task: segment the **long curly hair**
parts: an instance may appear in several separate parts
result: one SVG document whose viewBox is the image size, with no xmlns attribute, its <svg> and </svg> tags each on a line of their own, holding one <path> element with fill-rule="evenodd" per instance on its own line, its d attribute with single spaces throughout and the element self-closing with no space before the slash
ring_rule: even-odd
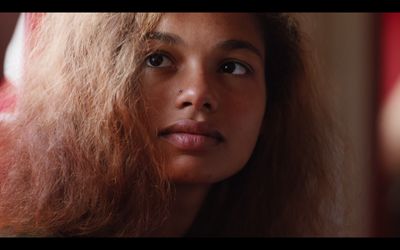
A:
<svg viewBox="0 0 400 250">
<path fill-rule="evenodd" d="M 61 14 L 45 14 L 31 38 L 32 51 L 26 63 L 25 83 L 18 94 L 17 113 L 15 120 L 2 124 L 0 139 L 2 172 L 0 199 L 0 229 L 18 235 L 144 236 L 162 224 L 168 215 L 173 193 L 166 174 L 163 153 L 153 144 L 151 134 L 154 130 L 146 115 L 146 106 L 141 95 L 140 66 L 145 56 L 146 48 L 143 42 L 147 33 L 155 28 L 162 14 L 146 13 L 119 13 Z M 288 14 L 256 14 L 265 37 L 267 102 L 264 124 L 255 149 L 246 167 L 238 174 L 213 186 L 187 236 L 275 236 L 320 235 L 335 224 L 327 214 L 327 208 L 335 208 L 335 175 L 341 164 L 342 144 L 332 115 L 317 82 L 312 78 L 313 72 L 308 58 L 303 36 L 295 19 Z"/>
<path fill-rule="evenodd" d="M 46 14 L 30 39 L 31 53 L 26 63 L 24 85 L 18 94 L 17 113 L 15 121 L 6 125 L 8 130 L 3 141 L 8 141 L 1 158 L 9 176 L 1 182 L 0 226 L 11 229 L 15 234 L 55 235 L 141 235 L 159 225 L 166 215 L 169 198 L 169 185 L 164 174 L 161 155 L 150 140 L 151 125 L 146 118 L 138 78 L 140 59 L 144 48 L 140 45 L 144 35 L 153 28 L 159 18 L 160 14 L 81 14 Z"/>
</svg>

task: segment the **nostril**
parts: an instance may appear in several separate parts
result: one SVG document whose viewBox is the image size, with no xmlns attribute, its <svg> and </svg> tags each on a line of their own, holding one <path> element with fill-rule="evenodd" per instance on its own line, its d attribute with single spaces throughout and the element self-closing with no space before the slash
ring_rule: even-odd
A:
<svg viewBox="0 0 400 250">
<path fill-rule="evenodd" d="M 204 106 L 206 109 L 211 110 L 212 108 L 211 104 L 209 103 L 205 103 Z"/>
<path fill-rule="evenodd" d="M 190 102 L 183 102 L 182 107 L 183 108 L 187 107 L 192 105 L 192 103 Z"/>
</svg>

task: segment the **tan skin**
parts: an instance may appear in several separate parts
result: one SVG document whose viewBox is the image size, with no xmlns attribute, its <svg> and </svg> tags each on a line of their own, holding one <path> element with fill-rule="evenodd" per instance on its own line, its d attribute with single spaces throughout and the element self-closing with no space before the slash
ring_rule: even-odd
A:
<svg viewBox="0 0 400 250">
<path fill-rule="evenodd" d="M 151 121 L 157 126 L 156 139 L 167 154 L 167 169 L 169 177 L 176 186 L 177 194 L 171 216 L 167 221 L 164 228 L 154 234 L 160 236 L 180 236 L 190 227 L 211 185 L 227 178 L 239 172 L 250 158 L 258 137 L 265 111 L 266 95 L 264 64 L 265 50 L 262 36 L 256 19 L 249 14 L 241 13 L 168 13 L 163 16 L 154 33 L 150 35 L 148 40 L 150 51 L 145 63 L 142 81 L 144 86 L 144 94 L 148 101 Z"/>
</svg>

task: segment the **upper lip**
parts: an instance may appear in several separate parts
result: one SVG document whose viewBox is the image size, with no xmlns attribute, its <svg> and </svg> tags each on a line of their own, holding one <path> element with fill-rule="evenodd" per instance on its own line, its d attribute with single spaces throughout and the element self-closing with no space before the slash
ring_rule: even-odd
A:
<svg viewBox="0 0 400 250">
<path fill-rule="evenodd" d="M 173 133 L 185 133 L 190 134 L 201 135 L 211 137 L 216 139 L 220 141 L 223 141 L 224 139 L 223 135 L 216 129 L 211 126 L 208 122 L 200 122 L 188 119 L 183 119 L 185 120 L 180 120 L 165 128 L 160 130 L 160 131 L 157 136 L 162 136 Z"/>
</svg>

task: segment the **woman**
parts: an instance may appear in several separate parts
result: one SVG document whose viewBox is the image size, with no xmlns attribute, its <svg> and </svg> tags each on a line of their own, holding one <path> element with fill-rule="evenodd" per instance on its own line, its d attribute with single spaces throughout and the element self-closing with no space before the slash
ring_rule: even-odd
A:
<svg viewBox="0 0 400 250">
<path fill-rule="evenodd" d="M 0 225 L 3 231 L 16 235 L 97 236 L 276 236 L 321 235 L 335 232 L 325 206 L 334 207 L 333 175 L 337 164 L 334 159 L 340 152 L 331 117 L 322 103 L 322 97 L 311 79 L 302 36 L 294 19 L 282 14 L 213 13 L 119 14 L 46 14 L 31 38 L 32 52 L 26 64 L 25 83 L 19 94 L 15 121 L 3 123 L 2 152 L 1 161 L 6 173 L 1 184 Z"/>
</svg>

